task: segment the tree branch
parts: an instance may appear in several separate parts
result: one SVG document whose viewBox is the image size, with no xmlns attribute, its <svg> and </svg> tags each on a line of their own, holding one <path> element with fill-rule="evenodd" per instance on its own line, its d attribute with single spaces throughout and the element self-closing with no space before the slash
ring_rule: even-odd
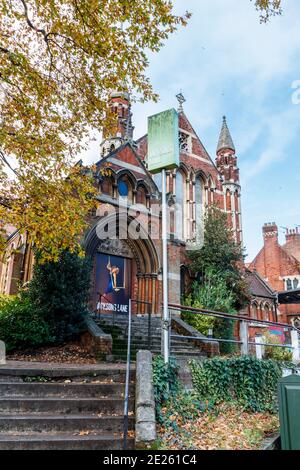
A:
<svg viewBox="0 0 300 470">
<path fill-rule="evenodd" d="M 18 172 L 13 168 L 12 167 L 5 156 L 2 150 L 0 148 L 0 158 L 9 168 L 16 176 L 19 176 Z"/>
</svg>

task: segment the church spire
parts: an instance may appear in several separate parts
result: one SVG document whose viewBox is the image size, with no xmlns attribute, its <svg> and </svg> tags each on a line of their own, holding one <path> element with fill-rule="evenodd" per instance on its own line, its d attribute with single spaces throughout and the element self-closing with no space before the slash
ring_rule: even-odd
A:
<svg viewBox="0 0 300 470">
<path fill-rule="evenodd" d="M 231 150 L 235 153 L 235 147 L 229 130 L 227 124 L 225 115 L 223 118 L 223 122 L 221 131 L 218 144 L 217 151 L 217 155 L 220 151 L 225 150 Z"/>
</svg>

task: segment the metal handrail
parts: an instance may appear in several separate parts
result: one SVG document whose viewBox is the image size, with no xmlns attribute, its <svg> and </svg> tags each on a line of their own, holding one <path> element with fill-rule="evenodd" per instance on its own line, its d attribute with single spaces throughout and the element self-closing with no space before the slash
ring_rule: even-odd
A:
<svg viewBox="0 0 300 470">
<path fill-rule="evenodd" d="M 127 350 L 126 373 L 125 383 L 124 406 L 124 413 L 123 436 L 123 450 L 127 449 L 128 428 L 129 414 L 128 412 L 129 408 L 129 390 L 131 366 L 131 337 L 132 315 L 132 303 L 141 304 L 146 304 L 151 305 L 151 302 L 141 301 L 129 299 L 128 310 L 128 316 L 127 339 Z M 151 318 L 148 324 L 151 328 Z M 151 315 L 151 309 L 148 314 L 150 318 Z M 149 335 L 152 333 L 148 332 L 148 342 L 149 340 Z"/>
<path fill-rule="evenodd" d="M 176 311 L 182 311 L 190 313 L 206 315 L 208 316 L 226 318 L 232 320 L 244 321 L 250 323 L 264 324 L 267 326 L 280 326 L 288 329 L 297 331 L 300 335 L 300 330 L 294 326 L 284 323 L 274 322 L 266 320 L 261 320 L 246 316 L 226 313 L 211 310 L 201 309 L 196 308 L 177 304 L 169 304 L 169 309 Z"/>
<path fill-rule="evenodd" d="M 239 340 L 235 340 L 216 338 L 204 337 L 202 338 L 198 336 L 173 335 L 171 335 L 171 338 L 181 339 L 192 340 L 196 340 L 204 342 L 213 342 L 217 343 L 221 342 L 225 343 L 242 344 L 243 344 L 243 342 Z M 255 342 L 247 341 L 248 346 L 249 345 L 262 346 L 269 346 L 281 348 L 285 348 L 294 349 L 293 345 L 287 344 L 278 344 Z"/>
<path fill-rule="evenodd" d="M 128 316 L 128 327 L 127 350 L 127 354 L 126 373 L 125 386 L 124 409 L 124 414 L 123 445 L 123 449 L 126 450 L 127 448 L 128 426 L 129 393 L 130 373 L 131 351 L 131 299 L 129 299 Z"/>
</svg>

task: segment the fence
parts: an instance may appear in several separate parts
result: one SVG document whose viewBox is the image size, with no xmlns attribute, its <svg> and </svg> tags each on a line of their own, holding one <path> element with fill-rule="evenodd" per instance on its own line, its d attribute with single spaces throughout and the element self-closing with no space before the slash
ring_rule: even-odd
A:
<svg viewBox="0 0 300 470">
<path fill-rule="evenodd" d="M 215 318 L 221 318 L 230 321 L 236 322 L 238 329 L 234 338 L 227 339 L 223 338 L 216 338 L 211 335 L 208 337 L 204 337 L 193 335 L 172 334 L 169 327 L 170 347 L 172 347 L 172 339 L 191 340 L 199 343 L 208 341 L 212 343 L 234 344 L 240 346 L 240 353 L 246 355 L 250 353 L 250 348 L 252 345 L 256 355 L 260 360 L 263 356 L 265 347 L 276 348 L 287 348 L 292 352 L 294 361 L 300 361 L 299 346 L 299 338 L 300 330 L 288 324 L 257 319 L 239 315 L 235 315 L 219 312 L 195 308 L 174 304 L 169 304 L 169 317 L 171 321 L 175 313 L 177 317 L 184 312 L 194 315 L 200 315 Z M 250 328 L 266 329 L 272 326 L 282 328 L 283 333 L 289 333 L 289 339 L 286 334 L 282 344 L 265 342 L 263 334 L 255 333 L 255 337 L 254 342 L 249 335 Z"/>
</svg>

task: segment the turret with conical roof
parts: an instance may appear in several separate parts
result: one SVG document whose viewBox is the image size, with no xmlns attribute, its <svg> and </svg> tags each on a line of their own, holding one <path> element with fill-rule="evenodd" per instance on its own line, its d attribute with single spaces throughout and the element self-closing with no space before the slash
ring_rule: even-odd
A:
<svg viewBox="0 0 300 470">
<path fill-rule="evenodd" d="M 226 116 L 223 116 L 223 122 L 221 131 L 218 144 L 217 150 L 217 154 L 221 151 L 227 150 L 231 150 L 235 153 L 235 147 L 229 130 L 227 124 L 226 120 Z"/>
<path fill-rule="evenodd" d="M 216 153 L 217 154 L 216 165 L 221 176 L 225 203 L 225 210 L 227 213 L 229 225 L 232 229 L 235 240 L 239 243 L 242 243 L 242 232 L 241 209 L 241 190 L 239 176 L 239 170 L 237 166 L 237 158 L 235 152 L 235 147 L 227 123 L 226 118 L 224 115 Z"/>
</svg>

